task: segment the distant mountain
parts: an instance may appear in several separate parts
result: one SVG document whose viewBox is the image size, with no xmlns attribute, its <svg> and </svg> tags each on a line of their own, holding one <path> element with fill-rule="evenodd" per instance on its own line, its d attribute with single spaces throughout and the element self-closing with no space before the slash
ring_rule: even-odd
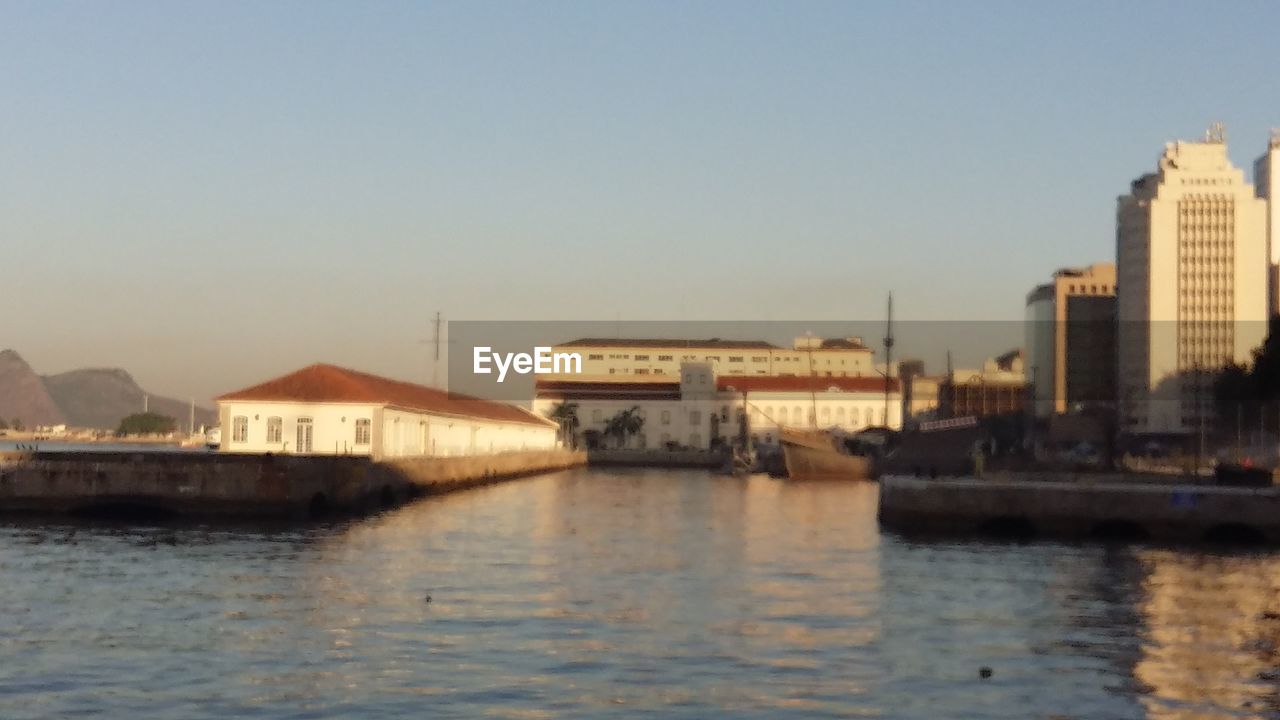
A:
<svg viewBox="0 0 1280 720">
<path fill-rule="evenodd" d="M 48 391 L 41 377 L 37 375 L 19 354 L 12 350 L 5 350 L 0 353 L 0 417 L 9 423 L 16 419 L 27 427 L 34 427 L 38 425 L 55 425 L 65 422 L 64 415 Z"/>
<path fill-rule="evenodd" d="M 151 412 L 175 418 L 179 428 L 187 428 L 190 412 L 189 403 L 169 398 L 147 394 L 125 370 L 104 368 L 100 369 L 81 369 L 44 377 L 45 386 L 65 416 L 68 424 L 73 426 L 114 429 L 125 416 L 144 411 L 144 405 Z M 196 407 L 195 425 L 212 425 L 215 421 L 215 412 L 206 408 Z"/>
<path fill-rule="evenodd" d="M 144 411 L 144 404 L 151 412 L 173 417 L 179 428 L 186 429 L 190 414 L 190 403 L 170 398 L 147 394 L 124 369 L 83 369 L 42 377 L 35 374 L 16 352 L 7 350 L 0 354 L 0 416 L 8 419 L 19 418 L 28 427 L 66 423 L 70 426 L 114 430 L 125 416 Z M 208 408 L 195 407 L 196 426 L 216 424 L 216 413 Z"/>
</svg>

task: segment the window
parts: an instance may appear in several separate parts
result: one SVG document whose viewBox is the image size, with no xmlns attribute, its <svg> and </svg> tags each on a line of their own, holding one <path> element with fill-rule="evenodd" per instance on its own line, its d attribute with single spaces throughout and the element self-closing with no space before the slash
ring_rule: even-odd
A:
<svg viewBox="0 0 1280 720">
<path fill-rule="evenodd" d="M 689 413 L 689 421 L 691 425 L 700 425 L 701 421 L 701 412 L 698 410 L 691 410 Z"/>
<path fill-rule="evenodd" d="M 592 412 L 592 422 L 598 423 L 602 421 L 602 410 L 598 409 L 594 409 Z"/>
<path fill-rule="evenodd" d="M 744 356 L 728 356 L 728 362 L 735 363 L 733 362 L 740 363 L 744 361 Z"/>
<path fill-rule="evenodd" d="M 244 416 L 237 416 L 233 418 L 232 427 L 232 441 L 239 443 L 247 442 L 248 417 Z"/>
<path fill-rule="evenodd" d="M 588 354 L 588 360 L 604 360 L 604 354 Z"/>
<path fill-rule="evenodd" d="M 307 417 L 297 419 L 297 425 L 296 438 L 297 440 L 295 452 L 300 453 L 310 453 L 312 450 L 312 442 L 313 434 L 312 419 Z"/>
<path fill-rule="evenodd" d="M 671 355 L 658 355 L 658 361 L 673 361 L 673 356 Z"/>
<path fill-rule="evenodd" d="M 650 373 L 649 369 L 645 368 L 637 368 L 634 372 L 634 374 L 639 375 L 646 375 Z"/>
<path fill-rule="evenodd" d="M 637 361 L 649 361 L 649 355 L 640 355 L 638 354 L 633 358 Z"/>
<path fill-rule="evenodd" d="M 267 442 L 274 444 L 282 442 L 282 418 L 273 416 L 267 419 L 267 427 L 266 431 L 267 437 Z"/>
<path fill-rule="evenodd" d="M 690 434 L 690 440 L 689 445 L 694 448 L 699 448 L 701 444 L 700 434 L 696 432 Z"/>
<path fill-rule="evenodd" d="M 371 420 L 367 418 L 360 418 L 355 421 L 355 445 L 367 445 L 371 443 Z"/>
<path fill-rule="evenodd" d="M 671 415 L 669 410 L 662 410 L 660 417 L 660 421 L 662 425 L 670 425 Z"/>
</svg>

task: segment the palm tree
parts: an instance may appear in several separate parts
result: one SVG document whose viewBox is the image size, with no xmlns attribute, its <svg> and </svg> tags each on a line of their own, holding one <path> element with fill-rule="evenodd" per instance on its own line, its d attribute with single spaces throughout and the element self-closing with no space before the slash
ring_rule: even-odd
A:
<svg viewBox="0 0 1280 720">
<path fill-rule="evenodd" d="M 607 437 L 614 437 L 617 441 L 619 447 L 625 447 L 630 437 L 637 434 L 642 430 L 645 420 L 638 405 L 629 409 L 620 411 L 611 418 L 607 423 L 603 433 Z"/>
<path fill-rule="evenodd" d="M 578 403 L 562 402 L 552 408 L 547 417 L 559 425 L 562 440 L 571 448 L 577 448 L 577 436 L 576 432 L 580 424 L 577 414 Z"/>
</svg>

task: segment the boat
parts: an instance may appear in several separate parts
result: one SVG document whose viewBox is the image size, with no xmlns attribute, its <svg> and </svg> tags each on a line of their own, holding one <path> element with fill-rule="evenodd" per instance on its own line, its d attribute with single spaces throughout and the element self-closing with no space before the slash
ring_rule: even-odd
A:
<svg viewBox="0 0 1280 720">
<path fill-rule="evenodd" d="M 792 480 L 871 480 L 876 477 L 872 457 L 851 453 L 841 439 L 829 431 L 780 428 L 779 439 L 782 449 L 788 478 Z"/>
</svg>

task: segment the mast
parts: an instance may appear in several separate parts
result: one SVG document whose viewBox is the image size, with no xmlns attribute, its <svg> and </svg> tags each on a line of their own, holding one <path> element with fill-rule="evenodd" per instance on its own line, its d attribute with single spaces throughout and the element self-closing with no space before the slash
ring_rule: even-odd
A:
<svg viewBox="0 0 1280 720">
<path fill-rule="evenodd" d="M 812 352 L 813 348 L 812 343 L 812 334 L 806 331 L 806 348 L 807 346 L 809 376 L 808 383 L 810 388 L 811 400 L 811 415 L 813 428 L 816 430 L 818 426 L 816 406 L 816 393 Z"/>
<path fill-rule="evenodd" d="M 886 352 L 886 358 L 884 396 L 883 424 L 887 429 L 890 425 L 890 408 L 891 380 L 892 353 L 894 344 L 893 329 L 893 304 L 892 291 L 888 296 L 886 335 L 883 342 Z"/>
</svg>

